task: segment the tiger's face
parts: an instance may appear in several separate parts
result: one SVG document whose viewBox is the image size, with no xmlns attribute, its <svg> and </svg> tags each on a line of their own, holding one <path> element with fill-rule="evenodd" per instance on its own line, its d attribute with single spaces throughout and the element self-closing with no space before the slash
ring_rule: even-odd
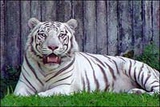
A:
<svg viewBox="0 0 160 107">
<path fill-rule="evenodd" d="M 31 18 L 28 23 L 30 28 L 32 29 L 32 31 L 30 35 L 31 37 L 30 43 L 31 49 L 34 54 L 42 59 L 44 64 L 51 63 L 53 63 L 60 64 L 63 58 L 70 57 L 76 51 L 78 51 L 78 46 L 74 36 L 74 31 L 77 26 L 77 21 L 74 19 L 70 19 L 67 23 L 57 22 L 41 22 L 34 18 Z"/>
</svg>

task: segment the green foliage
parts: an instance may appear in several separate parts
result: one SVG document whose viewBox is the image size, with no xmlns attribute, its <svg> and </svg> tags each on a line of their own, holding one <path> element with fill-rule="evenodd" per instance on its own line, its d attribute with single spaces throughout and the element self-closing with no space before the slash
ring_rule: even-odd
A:
<svg viewBox="0 0 160 107">
<path fill-rule="evenodd" d="M 143 62 L 156 69 L 159 71 L 160 71 L 160 60 L 159 55 L 160 51 L 158 47 L 157 48 L 155 44 L 149 44 L 151 45 L 147 45 L 144 50 L 142 54 L 138 56 L 136 56 L 136 59 Z"/>
<path fill-rule="evenodd" d="M 20 71 L 20 66 L 15 68 L 11 67 L 6 67 L 6 71 L 5 69 L 6 73 L 6 76 L 2 78 L 2 76 L 0 79 L 1 87 L 0 90 L 1 88 L 0 93 L 0 98 L 1 98 L 5 95 L 10 92 L 13 92 L 13 88 L 14 89 L 19 78 L 20 73 L 21 69 Z"/>
<path fill-rule="evenodd" d="M 132 58 L 134 57 L 134 50 L 130 50 L 130 51 L 125 52 L 127 53 L 122 54 L 123 57 Z"/>
<path fill-rule="evenodd" d="M 59 95 L 48 97 L 40 97 L 36 95 L 34 96 L 27 97 L 23 97 L 11 95 L 6 95 L 5 97 L 1 102 L 2 106 L 153 106 L 160 106 L 159 104 L 159 100 L 158 95 L 151 96 L 146 94 L 139 95 L 123 93 L 120 94 L 116 93 L 98 92 L 89 93 L 85 92 L 81 92 L 83 93 L 76 93 L 72 95 L 66 96 L 68 95 Z"/>
</svg>

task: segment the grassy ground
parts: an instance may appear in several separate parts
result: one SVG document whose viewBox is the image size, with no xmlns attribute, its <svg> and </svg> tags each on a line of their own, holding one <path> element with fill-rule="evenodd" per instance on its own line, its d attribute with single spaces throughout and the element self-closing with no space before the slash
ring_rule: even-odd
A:
<svg viewBox="0 0 160 107">
<path fill-rule="evenodd" d="M 43 98 L 38 96 L 22 97 L 17 97 L 11 94 L 5 96 L 1 101 L 1 106 L 153 106 L 160 106 L 159 101 L 159 95 L 157 95 L 151 96 L 146 94 L 140 95 L 131 94 L 121 93 L 122 94 L 110 93 L 100 92 L 88 93 L 84 92 L 82 93 L 77 93 L 73 95 L 67 96 L 61 95 L 57 96 L 47 97 Z"/>
</svg>

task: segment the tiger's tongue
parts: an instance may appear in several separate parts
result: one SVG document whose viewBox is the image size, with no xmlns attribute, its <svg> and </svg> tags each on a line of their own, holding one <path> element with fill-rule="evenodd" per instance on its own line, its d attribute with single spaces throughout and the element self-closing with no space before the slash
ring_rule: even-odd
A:
<svg viewBox="0 0 160 107">
<path fill-rule="evenodd" d="M 60 57 L 59 57 L 54 54 L 50 54 L 52 55 L 46 56 L 43 57 L 43 61 L 45 64 L 48 63 L 60 63 L 61 61 Z"/>
</svg>

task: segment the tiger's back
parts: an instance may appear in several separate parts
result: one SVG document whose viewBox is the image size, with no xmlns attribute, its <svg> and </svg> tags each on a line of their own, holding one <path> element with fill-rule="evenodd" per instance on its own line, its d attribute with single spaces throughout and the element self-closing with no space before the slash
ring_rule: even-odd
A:
<svg viewBox="0 0 160 107">
<path fill-rule="evenodd" d="M 134 88 L 145 88 L 143 85 L 144 81 L 147 82 L 149 78 L 146 80 L 144 80 L 143 81 L 141 75 L 145 76 L 142 74 L 135 74 L 137 73 L 136 70 L 138 66 L 141 67 L 142 67 L 143 63 L 138 61 L 133 60 L 131 59 L 118 56 L 114 57 L 116 56 L 99 55 L 95 54 L 83 53 L 79 52 L 81 53 L 76 53 L 77 63 L 76 65 L 79 72 L 74 71 L 77 73 L 75 78 L 79 77 L 79 79 L 74 79 L 78 81 L 74 83 L 81 83 L 80 91 L 81 90 L 91 91 L 98 90 L 108 91 L 119 92 L 127 92 Z M 157 73 L 159 72 L 151 68 L 147 65 L 144 66 L 148 66 L 140 69 L 144 69 L 144 72 L 154 73 L 151 75 L 154 75 L 156 80 L 155 82 L 157 82 L 159 81 L 158 75 L 154 72 L 158 72 Z M 140 82 L 138 83 L 139 80 L 142 80 L 142 82 L 143 83 Z M 147 90 L 145 91 L 149 91 L 151 90 Z"/>
</svg>

